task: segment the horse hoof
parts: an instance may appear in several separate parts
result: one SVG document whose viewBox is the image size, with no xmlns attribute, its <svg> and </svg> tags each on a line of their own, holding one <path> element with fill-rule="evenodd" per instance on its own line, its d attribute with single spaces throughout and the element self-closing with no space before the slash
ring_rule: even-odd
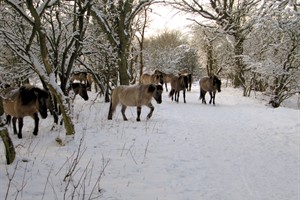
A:
<svg viewBox="0 0 300 200">
<path fill-rule="evenodd" d="M 18 138 L 21 139 L 22 139 L 22 135 L 19 135 L 18 133 Z"/>
<path fill-rule="evenodd" d="M 142 121 L 140 119 L 136 119 L 138 121 Z"/>
</svg>

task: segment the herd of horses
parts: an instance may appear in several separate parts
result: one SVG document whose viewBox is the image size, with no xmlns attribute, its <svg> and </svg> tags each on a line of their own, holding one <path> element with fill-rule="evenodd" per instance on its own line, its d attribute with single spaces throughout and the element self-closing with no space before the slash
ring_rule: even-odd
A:
<svg viewBox="0 0 300 200">
<path fill-rule="evenodd" d="M 119 104 L 122 106 L 121 111 L 123 120 L 127 121 L 127 118 L 125 114 L 126 108 L 129 106 L 137 107 L 137 116 L 136 120 L 140 122 L 140 118 L 142 106 L 147 106 L 150 110 L 147 119 L 150 119 L 154 110 L 154 107 L 151 102 L 152 98 L 154 98 L 158 104 L 162 103 L 163 84 L 165 84 L 166 91 L 168 91 L 167 83 L 170 83 L 171 87 L 169 94 L 169 97 L 176 102 L 179 102 L 180 91 L 182 91 L 184 103 L 186 103 L 186 91 L 191 91 L 192 79 L 192 74 L 187 71 L 182 71 L 176 74 L 166 73 L 156 69 L 152 74 L 143 74 L 139 84 L 130 86 L 126 86 L 122 85 L 117 87 L 112 90 L 111 98 L 108 116 L 108 120 L 111 120 L 114 112 Z M 30 116 L 34 119 L 35 125 L 33 133 L 34 135 L 38 135 L 39 115 L 44 119 L 47 117 L 47 110 L 50 110 L 49 97 L 50 93 L 43 89 L 29 85 L 25 85 L 20 87 L 7 87 L 1 90 L 0 95 L 0 99 L 2 103 L 4 112 L 6 115 L 6 123 L 9 124 L 12 120 L 14 134 L 18 134 L 18 138 L 22 138 L 23 117 Z M 74 99 L 78 93 L 85 101 L 89 99 L 87 91 L 91 89 L 91 80 L 88 80 L 88 73 L 78 73 L 71 78 L 71 82 L 76 80 L 80 82 L 71 83 L 67 91 L 69 95 L 70 99 Z M 215 104 L 215 96 L 217 91 L 221 93 L 221 81 L 217 76 L 214 75 L 201 78 L 199 82 L 200 86 L 200 95 L 199 99 L 202 100 L 202 103 L 206 104 L 205 95 L 208 91 L 210 95 L 210 99 L 209 103 Z M 17 119 L 18 121 L 18 131 L 17 128 Z"/>
</svg>

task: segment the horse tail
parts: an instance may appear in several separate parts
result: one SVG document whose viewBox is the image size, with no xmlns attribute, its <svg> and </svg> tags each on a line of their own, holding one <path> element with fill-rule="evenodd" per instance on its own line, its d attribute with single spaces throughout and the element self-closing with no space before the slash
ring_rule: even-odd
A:
<svg viewBox="0 0 300 200">
<path fill-rule="evenodd" d="M 115 88 L 112 92 L 110 104 L 108 116 L 108 120 L 111 120 L 112 118 L 113 112 L 114 114 L 115 109 L 119 102 L 119 98 L 118 94 L 119 92 L 119 88 Z"/>
<path fill-rule="evenodd" d="M 174 94 L 175 90 L 173 89 L 172 88 L 169 94 L 169 97 L 172 97 Z"/>
</svg>

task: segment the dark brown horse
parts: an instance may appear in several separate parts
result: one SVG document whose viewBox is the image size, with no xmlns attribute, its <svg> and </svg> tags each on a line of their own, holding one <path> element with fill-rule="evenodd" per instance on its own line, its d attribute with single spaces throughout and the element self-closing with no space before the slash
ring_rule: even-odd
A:
<svg viewBox="0 0 300 200">
<path fill-rule="evenodd" d="M 147 85 L 142 85 L 124 86 L 126 85 L 119 86 L 114 89 L 112 93 L 111 100 L 108 117 L 108 120 L 111 120 L 114 112 L 116 108 L 119 103 L 123 106 L 121 111 L 124 121 L 127 121 L 127 118 L 125 114 L 125 109 L 126 111 L 127 106 L 136 106 L 137 108 L 137 121 L 140 121 L 141 108 L 144 104 L 145 105 L 150 108 L 150 111 L 148 115 L 147 114 L 147 119 L 150 119 L 154 110 L 154 107 L 151 102 L 152 98 L 154 98 L 158 104 L 162 103 L 162 95 L 163 89 L 161 85 L 149 84 L 145 84 Z"/>
<path fill-rule="evenodd" d="M 165 85 L 166 91 L 168 92 L 167 84 L 170 83 L 171 83 L 171 81 L 174 76 L 174 74 L 170 73 L 165 73 L 157 69 L 154 71 L 154 74 L 157 74 L 163 77 L 163 82 Z"/>
<path fill-rule="evenodd" d="M 199 99 L 201 100 L 202 98 L 202 103 L 206 104 L 205 96 L 206 92 L 209 92 L 211 98 L 210 99 L 209 103 L 210 105 L 212 101 L 214 105 L 215 103 L 215 99 L 216 91 L 221 92 L 221 81 L 217 76 L 213 75 L 212 76 L 206 77 L 201 78 L 199 82 L 200 86 L 200 95 Z"/>
<path fill-rule="evenodd" d="M 77 80 L 78 81 L 81 83 L 87 84 L 87 77 L 88 73 L 87 72 L 75 71 L 73 72 L 72 72 L 70 80 L 71 83 L 72 81 L 72 83 Z"/>
<path fill-rule="evenodd" d="M 34 136 L 38 134 L 38 129 L 39 121 L 38 112 L 44 120 L 47 116 L 47 106 L 48 92 L 39 88 L 30 85 L 26 85 L 19 88 L 10 87 L 3 90 L 1 94 L 3 99 L 3 105 L 4 111 L 7 115 L 7 124 L 10 124 L 11 118 L 12 117 L 13 126 L 14 134 L 18 134 L 18 138 L 22 138 L 23 117 L 30 116 L 34 119 L 35 123 L 35 127 L 33 132 Z M 16 123 L 18 119 L 19 131 L 17 133 Z"/>
<path fill-rule="evenodd" d="M 78 93 L 86 102 L 89 99 L 87 91 L 87 85 L 80 83 L 72 83 L 68 89 L 67 91 L 69 96 L 73 101 Z"/>
<path fill-rule="evenodd" d="M 188 87 L 188 77 L 185 75 L 181 75 L 177 76 L 174 76 L 171 81 L 171 90 L 169 94 L 169 98 L 170 96 L 173 102 L 173 96 L 175 93 L 175 100 L 178 104 L 179 100 L 179 94 L 182 89 L 183 91 L 183 95 L 184 103 L 186 103 L 185 94 Z"/>
<path fill-rule="evenodd" d="M 183 69 L 179 72 L 179 76 L 180 75 L 182 74 L 187 76 L 188 78 L 188 85 L 189 83 L 187 90 L 187 91 L 191 91 L 192 81 L 193 81 L 192 78 L 192 74 L 189 69 L 185 68 Z"/>
<path fill-rule="evenodd" d="M 73 83 L 68 87 L 67 92 L 65 95 L 68 95 L 71 101 L 68 102 L 69 106 L 70 109 L 71 107 L 71 103 L 73 103 L 75 99 L 76 95 L 78 95 L 78 94 L 86 101 L 89 99 L 87 91 L 87 87 L 85 84 L 77 83 Z M 55 96 L 53 99 L 48 97 L 47 106 L 51 114 L 52 115 L 53 115 L 55 125 L 56 124 L 58 124 L 58 118 L 61 113 L 60 108 L 58 108 L 58 106 Z M 61 123 L 62 125 L 62 120 Z"/>
</svg>

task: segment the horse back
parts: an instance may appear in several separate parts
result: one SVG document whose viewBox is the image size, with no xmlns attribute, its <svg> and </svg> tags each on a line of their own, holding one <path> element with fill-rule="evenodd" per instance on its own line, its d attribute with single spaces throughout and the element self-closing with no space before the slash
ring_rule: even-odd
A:
<svg viewBox="0 0 300 200">
<path fill-rule="evenodd" d="M 186 88 L 185 83 L 186 85 L 185 80 L 188 77 L 183 76 L 185 75 L 181 75 L 179 76 L 174 76 L 171 81 L 171 85 L 172 89 L 174 89 L 176 91 L 185 90 Z"/>
<path fill-rule="evenodd" d="M 113 90 L 113 98 L 118 99 L 119 103 L 123 104 L 121 105 L 132 106 L 139 106 L 146 105 L 150 103 L 152 98 L 152 94 L 148 93 L 148 85 L 136 85 L 132 86 L 119 86 Z M 112 103 L 115 104 L 115 102 Z"/>
<path fill-rule="evenodd" d="M 205 91 L 213 91 L 214 89 L 213 84 L 213 80 L 209 77 L 204 77 L 202 78 L 201 78 L 199 82 L 200 86 L 201 89 Z"/>
<path fill-rule="evenodd" d="M 22 98 L 21 94 L 20 89 L 16 88 L 7 88 L 5 95 L 4 93 L 3 104 L 4 112 L 9 115 L 16 117 L 32 116 L 35 114 L 34 113 L 38 112 L 38 108 L 37 101 L 28 101 L 29 98 L 34 98 L 28 96 L 31 94 L 27 94 L 27 99 L 24 100 L 25 97 Z"/>
<path fill-rule="evenodd" d="M 171 81 L 174 76 L 174 74 L 165 74 L 163 77 L 164 82 L 166 83 L 170 83 Z"/>
</svg>

